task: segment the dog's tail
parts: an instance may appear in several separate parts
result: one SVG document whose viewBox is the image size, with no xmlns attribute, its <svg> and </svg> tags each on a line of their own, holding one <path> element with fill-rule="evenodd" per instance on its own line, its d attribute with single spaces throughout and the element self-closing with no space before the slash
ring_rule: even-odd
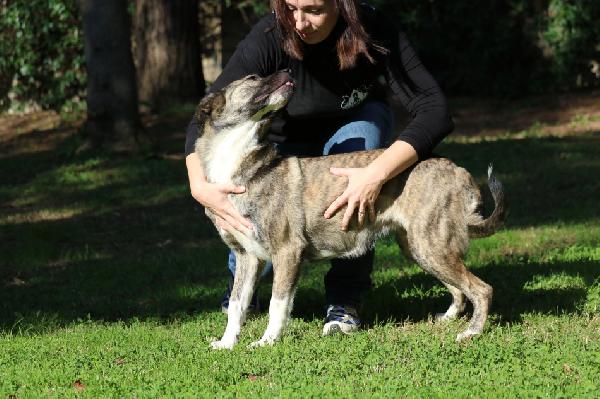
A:
<svg viewBox="0 0 600 399">
<path fill-rule="evenodd" d="M 493 166 L 490 164 L 488 168 L 488 185 L 495 203 L 495 207 L 491 215 L 487 218 L 478 222 L 468 224 L 469 237 L 474 238 L 490 236 L 496 232 L 503 224 L 507 214 L 507 205 L 506 207 L 504 192 L 502 183 L 493 175 Z"/>
</svg>

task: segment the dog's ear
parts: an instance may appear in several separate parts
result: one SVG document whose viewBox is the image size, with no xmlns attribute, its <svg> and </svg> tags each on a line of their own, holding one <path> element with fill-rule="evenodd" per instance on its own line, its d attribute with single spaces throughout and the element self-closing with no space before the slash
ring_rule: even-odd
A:
<svg viewBox="0 0 600 399">
<path fill-rule="evenodd" d="M 200 102 L 197 107 L 193 118 L 193 122 L 200 128 L 205 124 L 207 120 L 215 119 L 215 117 L 219 115 L 223 109 L 225 104 L 225 97 L 223 92 L 219 91 L 220 92 L 211 93 L 205 96 Z"/>
<path fill-rule="evenodd" d="M 215 116 L 221 112 L 225 104 L 225 97 L 222 91 L 217 92 L 208 94 L 201 100 L 197 108 L 196 113 L 197 115 L 201 114 Z"/>
</svg>

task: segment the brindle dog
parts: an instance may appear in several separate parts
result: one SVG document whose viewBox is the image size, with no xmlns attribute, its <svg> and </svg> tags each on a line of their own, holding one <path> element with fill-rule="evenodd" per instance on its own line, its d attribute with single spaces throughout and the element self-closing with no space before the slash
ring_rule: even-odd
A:
<svg viewBox="0 0 600 399">
<path fill-rule="evenodd" d="M 265 139 L 273 114 L 286 105 L 293 92 L 293 81 L 287 72 L 283 71 L 264 78 L 252 75 L 234 82 L 221 91 L 208 95 L 200 102 L 194 117 L 200 133 L 195 147 L 209 182 L 242 185 L 247 188 L 243 194 L 230 195 L 230 200 L 241 214 L 252 221 L 253 228 L 243 232 L 230 233 L 219 229 L 220 236 L 236 255 L 237 268 L 229 305 L 227 328 L 221 340 L 212 343 L 212 348 L 231 349 L 237 342 L 260 271 L 268 259 L 273 263 L 274 276 L 268 326 L 263 336 L 254 346 L 271 344 L 279 338 L 290 317 L 301 261 L 305 259 L 322 259 L 338 257 L 357 257 L 373 247 L 377 238 L 389 233 L 394 234 L 405 254 L 413 259 L 426 271 L 438 278 L 449 289 L 453 300 L 447 311 L 440 315 L 439 319 L 453 319 L 465 309 L 465 296 L 473 303 L 473 314 L 468 328 L 457 336 L 457 341 L 482 333 L 492 296 L 492 288 L 467 270 L 463 262 L 470 238 L 490 236 L 502 225 L 506 213 L 502 186 L 488 168 L 488 182 L 496 207 L 486 220 L 479 214 L 482 204 L 480 190 L 469 173 L 446 159 L 434 158 L 423 160 L 386 183 L 375 202 L 376 218 L 360 225 L 354 219 L 345 232 L 340 228 L 343 211 L 328 220 L 323 217 L 324 211 L 345 189 L 347 182 L 329 172 L 331 166 L 364 167 L 379 155 L 383 150 L 366 151 L 312 158 L 281 157 L 274 146 Z M 208 208 L 205 213 L 214 221 L 214 216 Z"/>
</svg>

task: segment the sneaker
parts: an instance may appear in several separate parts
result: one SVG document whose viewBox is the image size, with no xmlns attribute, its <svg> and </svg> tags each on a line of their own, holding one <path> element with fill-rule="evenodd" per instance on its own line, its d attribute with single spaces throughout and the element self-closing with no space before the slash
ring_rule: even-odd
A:
<svg viewBox="0 0 600 399">
<path fill-rule="evenodd" d="M 325 320 L 324 319 L 325 324 L 323 328 L 323 336 L 339 333 L 349 334 L 355 332 L 360 328 L 361 322 L 358 316 L 358 314 L 355 308 L 348 306 L 329 305 L 327 309 L 327 314 Z"/>
<path fill-rule="evenodd" d="M 228 309 L 231 292 L 233 284 L 233 279 L 230 279 L 227 289 L 221 301 L 221 311 L 226 314 L 228 313 Z M 248 308 L 248 312 L 259 312 L 260 308 L 258 299 L 257 292 L 255 292 L 252 298 Z"/>
</svg>

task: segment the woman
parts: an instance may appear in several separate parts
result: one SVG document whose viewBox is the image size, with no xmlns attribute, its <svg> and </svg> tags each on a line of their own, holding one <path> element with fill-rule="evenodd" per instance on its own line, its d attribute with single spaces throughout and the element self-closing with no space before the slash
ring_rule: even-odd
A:
<svg viewBox="0 0 600 399">
<path fill-rule="evenodd" d="M 420 62 L 406 37 L 373 8 L 366 5 L 358 5 L 357 0 L 272 0 L 273 13 L 260 20 L 238 47 L 220 76 L 211 87 L 212 92 L 219 90 L 231 82 L 249 74 L 269 75 L 281 69 L 289 69 L 296 82 L 294 94 L 281 116 L 273 123 L 271 139 L 276 142 L 282 155 L 313 156 L 385 147 L 392 135 L 393 123 L 391 111 L 385 100 L 383 80 L 411 114 L 412 120 L 382 154 L 365 168 L 332 168 L 330 172 L 348 180 L 347 189 L 325 210 L 324 217 L 329 218 L 345 206 L 341 228 L 345 229 L 356 211 L 359 224 L 367 217 L 374 217 L 373 205 L 383 184 L 419 160 L 428 156 L 436 145 L 454 128 L 443 94 L 435 81 Z M 360 322 L 357 312 L 363 292 L 370 287 L 373 256 L 372 251 L 363 257 L 352 259 L 335 259 L 325 278 L 327 312 L 323 334 L 339 331 L 349 333 L 358 329 Z M 228 199 L 228 195 L 243 193 L 244 187 L 208 183 L 193 147 L 199 132 L 190 123 L 186 141 L 186 160 L 192 197 L 216 214 L 219 227 L 229 230 L 251 227 L 250 222 L 240 215 Z M 229 268 L 234 276 L 235 258 L 230 254 Z M 226 310 L 229 299 L 226 294 L 223 305 Z"/>
</svg>

